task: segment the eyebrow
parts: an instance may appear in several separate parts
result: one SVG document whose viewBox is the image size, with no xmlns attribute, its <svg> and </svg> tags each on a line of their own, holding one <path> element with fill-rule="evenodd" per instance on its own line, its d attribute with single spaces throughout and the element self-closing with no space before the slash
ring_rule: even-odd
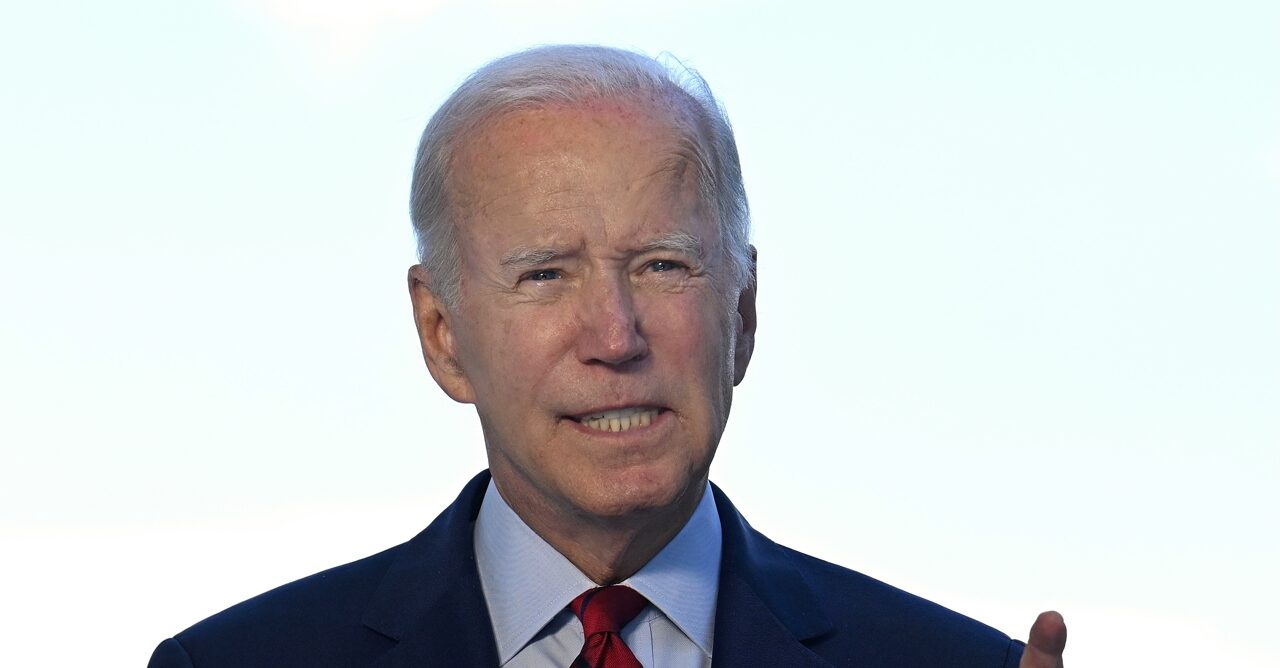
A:
<svg viewBox="0 0 1280 668">
<path fill-rule="evenodd" d="M 704 246 L 698 238 L 683 232 L 672 232 L 661 236 L 648 242 L 636 250 L 637 255 L 657 251 L 667 251 L 681 253 L 699 260 L 704 259 Z M 552 248 L 535 248 L 520 246 L 505 253 L 500 263 L 503 267 L 531 267 L 541 265 L 571 254 L 563 250 Z"/>
<path fill-rule="evenodd" d="M 681 232 L 673 232 L 661 236 L 647 243 L 639 249 L 640 253 L 645 253 L 664 250 L 682 253 L 700 260 L 704 258 L 704 248 L 701 240 L 687 233 Z"/>
<path fill-rule="evenodd" d="M 501 266 L 529 267 L 543 264 L 567 254 L 561 250 L 545 248 L 532 248 L 520 246 L 509 251 L 502 257 Z"/>
</svg>

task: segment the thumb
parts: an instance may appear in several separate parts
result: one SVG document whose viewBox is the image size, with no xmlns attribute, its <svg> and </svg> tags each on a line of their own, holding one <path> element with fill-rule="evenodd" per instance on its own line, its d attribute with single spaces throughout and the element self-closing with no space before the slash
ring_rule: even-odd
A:
<svg viewBox="0 0 1280 668">
<path fill-rule="evenodd" d="M 1067 630 L 1063 617 L 1055 611 L 1048 611 L 1040 614 L 1031 628 L 1028 641 L 1020 663 L 1020 668 L 1063 668 L 1062 656 L 1067 638 Z"/>
</svg>

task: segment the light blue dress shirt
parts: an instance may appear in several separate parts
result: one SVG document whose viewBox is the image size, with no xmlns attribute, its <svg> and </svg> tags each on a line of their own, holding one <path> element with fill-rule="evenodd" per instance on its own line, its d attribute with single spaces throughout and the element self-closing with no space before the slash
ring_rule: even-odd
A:
<svg viewBox="0 0 1280 668">
<path fill-rule="evenodd" d="M 549 666 L 569 666 L 582 648 L 584 639 L 581 623 L 566 606 L 579 594 L 597 585 L 530 528 L 507 504 L 491 480 L 476 522 L 474 541 L 478 569 L 497 645 L 500 666 L 507 668 L 545 668 Z M 696 510 L 681 531 L 643 568 L 620 584 L 632 587 L 651 602 L 621 633 L 624 641 L 645 668 L 710 668 L 721 549 L 721 528 L 714 500 L 708 485 Z"/>
</svg>

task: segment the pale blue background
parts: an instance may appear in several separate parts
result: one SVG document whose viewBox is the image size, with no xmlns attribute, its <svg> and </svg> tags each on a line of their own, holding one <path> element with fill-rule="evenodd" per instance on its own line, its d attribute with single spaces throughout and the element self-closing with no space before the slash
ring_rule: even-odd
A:
<svg viewBox="0 0 1280 668">
<path fill-rule="evenodd" d="M 413 147 L 429 113 L 471 69 L 491 58 L 538 42 L 595 42 L 677 54 L 708 77 L 737 127 L 760 251 L 760 342 L 713 473 L 755 525 L 776 539 L 922 594 L 1023 637 L 1036 612 L 1053 606 L 1068 615 L 1068 666 L 1276 666 L 1280 501 L 1280 4 L 1272 2 L 875 3 L 310 1 L 56 1 L 7 4 L 0 14 L 0 515 L 0 665 L 140 666 L 159 639 L 260 590 L 407 539 L 436 514 L 484 460 L 473 413 L 446 400 L 423 370 L 403 278 L 414 252 L 406 211 Z"/>
</svg>

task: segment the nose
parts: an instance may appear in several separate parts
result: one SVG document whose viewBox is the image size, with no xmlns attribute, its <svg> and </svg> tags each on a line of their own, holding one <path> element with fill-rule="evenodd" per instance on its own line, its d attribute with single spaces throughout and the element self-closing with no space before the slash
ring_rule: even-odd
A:
<svg viewBox="0 0 1280 668">
<path fill-rule="evenodd" d="M 586 288 L 579 293 L 578 315 L 577 352 L 579 361 L 589 364 L 600 363 L 614 366 L 623 365 L 645 357 L 648 352 L 647 343 L 642 333 L 640 320 L 629 281 L 625 277 L 613 276 L 597 276 L 587 282 Z"/>
</svg>

